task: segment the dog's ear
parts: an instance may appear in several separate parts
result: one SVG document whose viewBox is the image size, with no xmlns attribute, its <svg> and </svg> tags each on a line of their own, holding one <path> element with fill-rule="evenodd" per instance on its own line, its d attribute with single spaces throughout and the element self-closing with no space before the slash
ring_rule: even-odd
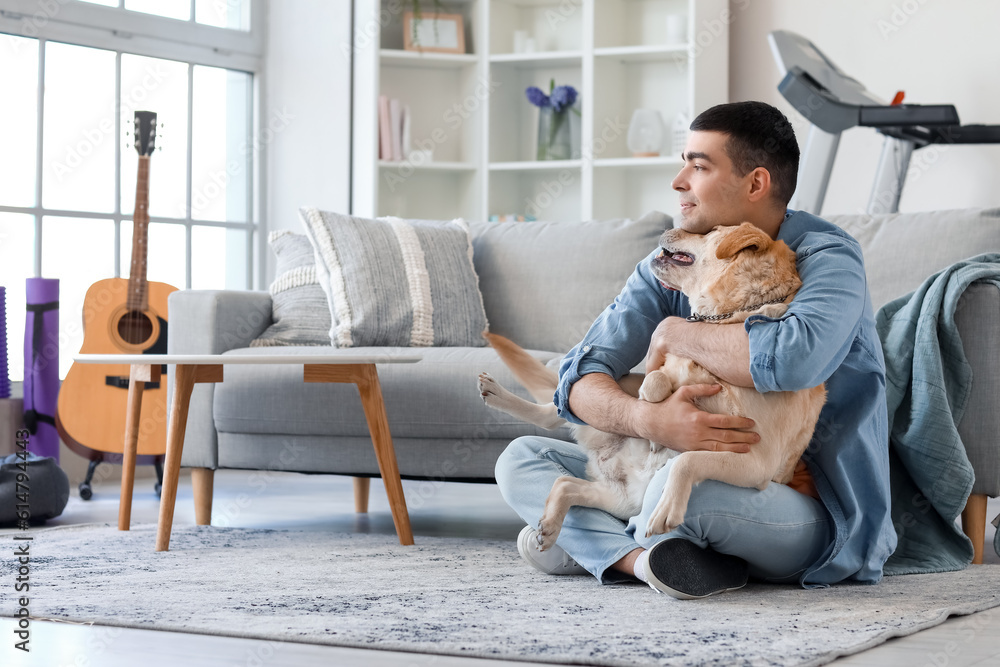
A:
<svg viewBox="0 0 1000 667">
<path fill-rule="evenodd" d="M 717 248 L 716 253 L 717 258 L 721 260 L 731 258 L 741 251 L 752 248 L 756 252 L 765 251 L 773 241 L 764 231 L 748 222 L 744 222 L 725 236 Z"/>
</svg>

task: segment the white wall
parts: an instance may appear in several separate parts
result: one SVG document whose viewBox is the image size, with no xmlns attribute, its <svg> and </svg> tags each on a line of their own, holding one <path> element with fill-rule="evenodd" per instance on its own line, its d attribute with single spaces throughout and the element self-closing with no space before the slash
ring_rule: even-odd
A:
<svg viewBox="0 0 1000 667">
<path fill-rule="evenodd" d="M 265 146 L 266 229 L 261 240 L 265 280 L 259 287 L 266 289 L 274 274 L 274 256 L 266 246 L 267 230 L 284 229 L 303 232 L 297 209 L 302 206 L 314 206 L 333 211 L 348 212 L 350 191 L 350 120 L 351 98 L 349 49 L 351 36 L 351 0 L 270 0 L 269 5 L 268 41 L 260 140 Z"/>
<path fill-rule="evenodd" d="M 907 103 L 954 103 L 963 124 L 1000 124 L 1000 3 L 986 0 L 731 0 L 730 101 L 758 99 L 778 106 L 791 120 L 802 148 L 808 124 L 777 92 L 779 77 L 766 37 L 769 30 L 788 29 L 808 38 L 845 72 L 879 97 L 890 100 L 897 90 L 905 90 Z M 912 211 L 1000 205 L 1000 146 L 939 145 L 916 150 L 900 204 L 900 211 Z M 826 214 L 861 212 L 866 208 L 882 143 L 882 136 L 865 127 L 844 132 L 823 210 Z"/>
</svg>

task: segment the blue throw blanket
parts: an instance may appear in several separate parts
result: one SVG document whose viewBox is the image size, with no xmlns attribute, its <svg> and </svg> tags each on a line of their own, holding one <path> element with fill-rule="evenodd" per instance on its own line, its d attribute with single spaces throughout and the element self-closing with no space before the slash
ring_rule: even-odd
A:
<svg viewBox="0 0 1000 667">
<path fill-rule="evenodd" d="M 971 386 L 972 370 L 966 359 L 954 317 L 958 301 L 971 282 L 986 281 L 1000 286 L 1000 254 L 988 253 L 964 260 L 927 279 L 915 292 L 884 305 L 875 316 L 886 362 L 888 420 L 890 439 L 890 474 L 892 497 L 892 516 L 898 538 L 898 547 L 885 565 L 885 574 L 900 574 L 951 571 L 965 568 L 973 558 L 973 546 L 955 522 L 964 507 L 973 486 L 974 473 L 957 428 L 963 416 Z M 993 543 L 1000 554 L 1000 532 Z"/>
</svg>

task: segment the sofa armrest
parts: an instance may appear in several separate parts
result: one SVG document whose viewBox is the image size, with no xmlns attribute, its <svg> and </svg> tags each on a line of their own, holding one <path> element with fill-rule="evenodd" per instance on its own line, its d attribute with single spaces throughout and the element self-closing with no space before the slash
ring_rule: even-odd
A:
<svg viewBox="0 0 1000 667">
<path fill-rule="evenodd" d="M 268 292 L 255 291 L 203 290 L 180 290 L 170 294 L 168 301 L 169 333 L 168 338 L 168 352 L 178 354 L 220 354 L 229 350 L 246 347 L 272 323 L 271 297 Z"/>
<path fill-rule="evenodd" d="M 176 354 L 220 354 L 229 350 L 246 347 L 272 323 L 272 298 L 268 292 L 216 290 L 183 290 L 171 293 L 168 299 L 168 352 Z M 185 442 L 181 463 L 185 467 L 214 469 L 218 467 L 218 438 L 213 415 L 214 384 L 196 384 L 192 392 L 185 434 Z M 174 367 L 169 365 L 167 376 L 168 396 L 172 399 Z"/>
<path fill-rule="evenodd" d="M 972 391 L 964 414 L 958 428 L 975 473 L 974 494 L 984 494 L 994 497 L 1000 495 L 1000 412 L 997 408 L 1000 403 L 1000 289 L 990 283 L 973 283 L 963 294 L 956 308 L 955 319 L 967 359 L 973 370 Z"/>
</svg>

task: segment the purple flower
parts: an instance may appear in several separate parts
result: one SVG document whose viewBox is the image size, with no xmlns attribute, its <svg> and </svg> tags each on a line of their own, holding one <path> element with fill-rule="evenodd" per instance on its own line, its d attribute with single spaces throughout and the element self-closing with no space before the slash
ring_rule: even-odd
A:
<svg viewBox="0 0 1000 667">
<path fill-rule="evenodd" d="M 542 92 L 542 90 L 533 86 L 527 88 L 525 92 L 528 99 L 531 103 L 539 107 L 546 107 L 551 106 L 551 102 L 549 96 Z"/>
<path fill-rule="evenodd" d="M 577 99 L 578 93 L 572 86 L 565 85 L 563 86 L 557 86 L 552 90 L 551 97 L 551 101 L 554 111 L 558 113 L 573 106 Z"/>
</svg>

